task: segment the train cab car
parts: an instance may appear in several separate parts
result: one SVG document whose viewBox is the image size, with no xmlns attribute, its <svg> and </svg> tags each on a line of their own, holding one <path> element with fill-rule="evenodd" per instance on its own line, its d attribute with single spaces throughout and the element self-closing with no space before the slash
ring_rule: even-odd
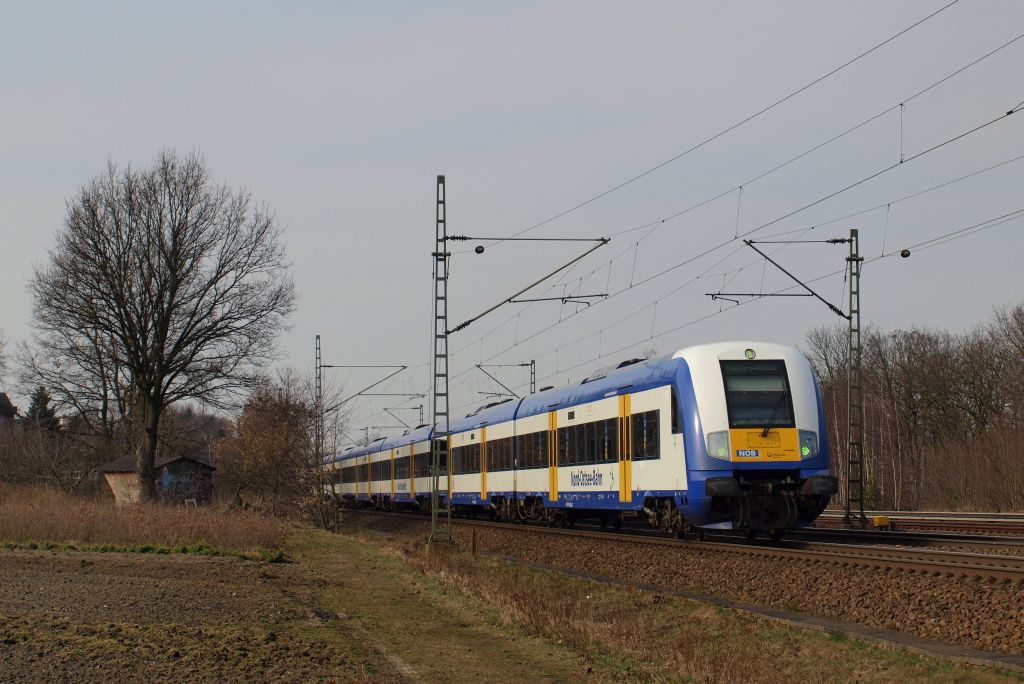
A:
<svg viewBox="0 0 1024 684">
<path fill-rule="evenodd" d="M 704 528 L 780 531 L 812 522 L 825 508 L 838 483 L 830 472 L 824 412 L 817 380 L 807 359 L 795 348 L 770 343 L 750 342 L 701 345 L 678 352 L 677 390 L 680 396 L 689 485 L 679 508 L 687 519 Z"/>
</svg>

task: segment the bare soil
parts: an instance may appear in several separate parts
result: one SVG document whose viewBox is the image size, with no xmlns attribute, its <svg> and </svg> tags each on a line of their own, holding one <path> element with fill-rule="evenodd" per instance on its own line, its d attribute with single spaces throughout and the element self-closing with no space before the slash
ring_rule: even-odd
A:
<svg viewBox="0 0 1024 684">
<path fill-rule="evenodd" d="M 496 628 L 482 608 L 439 588 L 400 560 L 357 542 L 311 530 L 297 532 L 289 545 L 296 563 L 264 563 L 232 557 L 62 551 L 0 550 L 0 682 L 69 682 L 242 681 L 313 682 L 461 681 L 465 675 L 508 682 L 511 672 L 522 673 L 535 682 L 570 681 L 586 674 L 586 664 L 568 650 L 527 635 Z"/>
<path fill-rule="evenodd" d="M 234 558 L 136 554 L 26 551 L 2 551 L 0 561 L 0 681 L 68 682 L 233 681 L 269 680 L 282 681 L 370 681 L 376 675 L 397 678 L 371 651 L 350 636 L 354 628 L 338 617 L 320 615 L 307 571 L 299 564 L 263 564 Z"/>
</svg>

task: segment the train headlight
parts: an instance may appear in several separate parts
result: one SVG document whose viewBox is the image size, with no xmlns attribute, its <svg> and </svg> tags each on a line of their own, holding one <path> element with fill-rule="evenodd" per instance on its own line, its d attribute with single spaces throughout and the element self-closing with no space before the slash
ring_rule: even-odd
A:
<svg viewBox="0 0 1024 684">
<path fill-rule="evenodd" d="M 818 455 L 819 451 L 817 434 L 815 432 L 806 430 L 798 430 L 800 454 L 802 459 L 812 458 Z"/>
<path fill-rule="evenodd" d="M 707 446 L 708 454 L 712 457 L 725 460 L 729 460 L 730 456 L 729 449 L 729 435 L 728 431 L 711 432 L 707 436 Z"/>
</svg>

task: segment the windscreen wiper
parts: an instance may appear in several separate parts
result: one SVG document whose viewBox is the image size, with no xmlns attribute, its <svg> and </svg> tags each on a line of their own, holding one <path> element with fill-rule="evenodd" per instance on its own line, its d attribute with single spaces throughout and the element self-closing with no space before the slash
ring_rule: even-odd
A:
<svg viewBox="0 0 1024 684">
<path fill-rule="evenodd" d="M 779 410 L 783 405 L 786 398 L 786 394 L 782 393 L 776 403 L 772 413 L 767 423 L 761 432 L 762 437 L 767 437 L 771 427 Z"/>
</svg>

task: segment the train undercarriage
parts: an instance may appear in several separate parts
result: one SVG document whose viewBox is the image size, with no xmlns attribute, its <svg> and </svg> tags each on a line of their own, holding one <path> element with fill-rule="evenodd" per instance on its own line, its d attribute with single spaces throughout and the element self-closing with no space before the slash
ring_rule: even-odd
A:
<svg viewBox="0 0 1024 684">
<path fill-rule="evenodd" d="M 835 477 L 817 476 L 801 480 L 786 476 L 759 477 L 745 474 L 741 477 L 718 477 L 705 480 L 706 492 L 710 500 L 710 513 L 715 522 L 712 527 L 742 531 L 750 538 L 763 531 L 773 540 L 779 540 L 786 530 L 811 522 L 820 514 L 836 487 Z M 597 522 L 601 528 L 619 529 L 625 521 L 645 524 L 679 538 L 706 538 L 708 530 L 689 521 L 673 497 L 646 497 L 640 510 L 615 511 L 598 509 L 544 506 L 544 497 L 534 496 L 517 499 L 494 495 L 488 505 L 454 505 L 453 514 L 459 517 L 474 518 L 481 517 L 509 522 L 545 523 L 558 527 L 573 527 L 580 520 Z M 383 494 L 370 500 L 342 499 L 341 505 L 393 511 L 430 513 L 431 499 L 429 495 L 417 496 L 415 502 L 397 502 Z"/>
</svg>

